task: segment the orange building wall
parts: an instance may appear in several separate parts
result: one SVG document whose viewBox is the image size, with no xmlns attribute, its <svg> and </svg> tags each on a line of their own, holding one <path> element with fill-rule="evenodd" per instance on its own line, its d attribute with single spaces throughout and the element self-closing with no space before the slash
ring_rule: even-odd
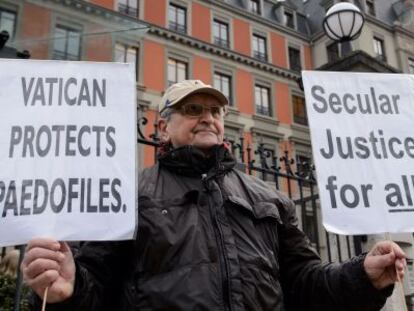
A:
<svg viewBox="0 0 414 311">
<path fill-rule="evenodd" d="M 20 36 L 23 40 L 27 38 L 31 39 L 48 37 L 49 36 L 51 21 L 51 13 L 48 9 L 32 4 L 26 2 L 24 6 L 22 15 L 21 20 Z M 53 45 L 53 41 L 41 41 L 33 44 L 27 45 L 23 45 L 18 48 L 22 50 L 26 49 L 30 51 L 31 57 L 33 59 L 48 59 L 48 48 L 49 44 Z"/>
<path fill-rule="evenodd" d="M 308 45 L 304 45 L 303 49 L 304 53 L 304 63 L 305 61 L 304 67 L 306 70 L 310 70 L 314 68 L 313 67 L 311 51 L 310 47 Z"/>
<path fill-rule="evenodd" d="M 277 118 L 281 123 L 290 124 L 292 123 L 290 98 L 289 97 L 289 87 L 287 84 L 277 81 L 275 83 L 275 87 L 276 93 L 275 91 L 274 98 Z"/>
<path fill-rule="evenodd" d="M 166 27 L 166 23 L 167 1 L 165 0 L 145 0 L 144 3 L 144 20 L 162 27 Z"/>
<path fill-rule="evenodd" d="M 193 61 L 193 75 L 194 79 L 198 79 L 208 84 L 212 84 L 211 69 L 211 63 L 209 59 L 203 58 L 198 56 L 194 56 Z"/>
<path fill-rule="evenodd" d="M 149 40 L 144 40 L 143 45 L 144 49 L 143 54 L 143 78 L 144 86 L 149 89 L 161 92 L 164 91 L 165 85 L 165 61 L 164 54 L 165 54 L 163 45 Z"/>
<path fill-rule="evenodd" d="M 207 42 L 211 42 L 211 14 L 210 9 L 198 3 L 193 2 L 192 7 L 192 36 L 199 39 Z"/>
<path fill-rule="evenodd" d="M 142 144 L 138 144 L 139 148 L 144 148 L 143 152 L 138 154 L 144 155 L 143 156 L 143 167 L 147 167 L 151 166 L 155 163 L 154 156 L 155 152 L 155 148 L 152 146 L 150 146 Z M 153 126 L 156 119 L 157 113 L 157 112 L 152 110 L 148 110 L 145 115 L 146 119 L 147 117 L 148 122 L 145 127 L 145 137 L 150 137 L 150 135 L 154 133 L 154 126 Z"/>
<path fill-rule="evenodd" d="M 271 41 L 272 59 L 272 63 L 277 66 L 285 68 L 288 68 L 287 58 L 286 51 L 286 38 L 276 33 L 271 32 Z"/>
<path fill-rule="evenodd" d="M 253 84 L 253 79 L 250 73 L 243 70 L 237 70 L 236 75 L 236 97 L 237 101 L 236 105 L 241 113 L 250 114 L 250 115 L 254 114 L 254 107 Z"/>
<path fill-rule="evenodd" d="M 94 4 L 95 4 L 99 5 L 108 9 L 114 9 L 115 5 L 115 3 L 114 5 L 115 0 L 91 0 L 90 2 Z"/>
<path fill-rule="evenodd" d="M 92 61 L 112 61 L 113 57 L 112 52 L 112 40 L 111 35 L 104 34 L 106 35 L 90 36 L 84 37 L 82 49 L 84 49 L 83 55 L 85 56 L 87 60 Z M 84 32 L 95 32 L 102 31 L 102 26 L 94 24 L 94 25 L 87 24 Z"/>
<path fill-rule="evenodd" d="M 233 18 L 233 28 L 234 46 L 234 50 L 237 52 L 247 55 L 251 56 L 251 44 L 250 31 L 250 27 L 249 23 L 235 18 L 234 20 Z"/>
</svg>

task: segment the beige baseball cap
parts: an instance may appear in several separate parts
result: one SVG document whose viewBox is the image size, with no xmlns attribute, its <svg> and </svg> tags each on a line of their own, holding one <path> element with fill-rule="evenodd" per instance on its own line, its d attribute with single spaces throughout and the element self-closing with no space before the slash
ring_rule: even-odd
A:
<svg viewBox="0 0 414 311">
<path fill-rule="evenodd" d="M 204 83 L 200 80 L 184 80 L 184 81 L 176 83 L 170 86 L 165 92 L 161 100 L 159 107 L 159 111 L 160 113 L 167 108 L 173 107 L 190 95 L 195 94 L 208 94 L 213 96 L 224 106 L 229 104 L 227 97 L 221 92 L 215 88 L 210 85 Z"/>
</svg>

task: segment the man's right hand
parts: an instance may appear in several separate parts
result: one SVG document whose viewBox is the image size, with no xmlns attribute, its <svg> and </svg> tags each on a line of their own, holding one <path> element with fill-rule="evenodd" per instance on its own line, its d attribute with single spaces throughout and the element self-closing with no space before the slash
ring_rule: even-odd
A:
<svg viewBox="0 0 414 311">
<path fill-rule="evenodd" d="M 27 246 L 25 255 L 21 265 L 21 270 L 26 284 L 42 299 L 46 288 L 48 287 L 47 303 L 54 303 L 61 302 L 69 298 L 73 295 L 75 280 L 75 265 L 72 253 L 68 244 L 64 242 L 60 242 L 50 239 L 37 238 L 30 241 Z"/>
</svg>

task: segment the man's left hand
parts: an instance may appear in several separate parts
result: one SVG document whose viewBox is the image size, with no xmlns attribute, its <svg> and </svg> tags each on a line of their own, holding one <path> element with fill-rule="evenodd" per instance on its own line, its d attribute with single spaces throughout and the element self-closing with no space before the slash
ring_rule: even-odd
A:
<svg viewBox="0 0 414 311">
<path fill-rule="evenodd" d="M 378 289 L 382 289 L 398 281 L 403 279 L 406 265 L 406 256 L 403 250 L 395 243 L 391 241 L 383 241 L 376 244 L 367 255 L 364 262 L 364 267 L 366 272 L 374 287 Z"/>
</svg>

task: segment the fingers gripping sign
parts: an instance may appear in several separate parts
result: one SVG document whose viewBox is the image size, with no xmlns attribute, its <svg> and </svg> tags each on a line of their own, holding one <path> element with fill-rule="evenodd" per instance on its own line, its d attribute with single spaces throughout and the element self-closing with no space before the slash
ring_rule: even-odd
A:
<svg viewBox="0 0 414 311">
<path fill-rule="evenodd" d="M 50 239 L 34 239 L 29 242 L 21 267 L 25 283 L 34 290 L 39 297 L 44 297 L 46 289 L 48 289 L 46 302 L 51 303 L 61 302 L 72 296 L 74 290 L 75 276 L 75 266 L 72 253 L 66 242 L 60 242 Z"/>
<path fill-rule="evenodd" d="M 383 241 L 376 244 L 367 255 L 364 262 L 364 267 L 366 272 L 374 287 L 378 289 L 382 289 L 390 285 L 403 279 L 406 265 L 406 257 L 404 251 L 395 243 L 391 241 Z"/>
</svg>

